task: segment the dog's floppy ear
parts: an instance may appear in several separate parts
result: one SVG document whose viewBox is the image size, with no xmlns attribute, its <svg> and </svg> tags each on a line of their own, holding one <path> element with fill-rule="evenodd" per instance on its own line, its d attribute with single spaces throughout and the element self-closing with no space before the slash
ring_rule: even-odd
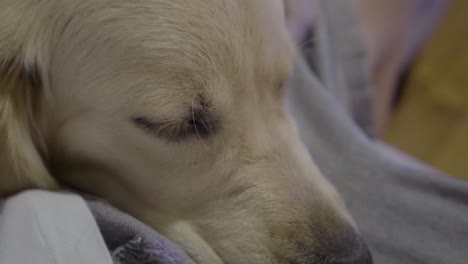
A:
<svg viewBox="0 0 468 264">
<path fill-rule="evenodd" d="M 44 162 L 45 149 L 40 147 L 41 137 L 36 125 L 38 101 L 41 91 L 42 85 L 38 67 L 35 63 L 28 62 L 28 56 L 23 52 L 24 48 L 21 43 L 14 43 L 20 40 L 13 33 L 7 31 L 10 25 L 6 24 L 0 31 L 0 197 L 31 188 L 42 188 L 49 189 L 54 188 L 58 185 L 48 172 Z"/>
<path fill-rule="evenodd" d="M 307 36 L 313 28 L 315 23 L 316 17 L 316 5 L 315 0 L 284 0 L 284 5 L 286 21 L 287 27 L 291 35 L 296 42 L 297 43 L 302 42 Z"/>
</svg>

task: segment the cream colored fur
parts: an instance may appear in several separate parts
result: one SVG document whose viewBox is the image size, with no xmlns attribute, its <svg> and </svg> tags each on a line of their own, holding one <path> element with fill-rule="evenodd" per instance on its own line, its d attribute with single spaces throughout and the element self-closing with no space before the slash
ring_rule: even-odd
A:
<svg viewBox="0 0 468 264">
<path fill-rule="evenodd" d="M 31 188 L 58 189 L 58 183 L 100 196 L 140 219 L 181 245 L 196 263 L 302 263 L 319 255 L 322 237 L 332 238 L 353 225 L 333 187 L 322 177 L 299 139 L 294 123 L 283 108 L 284 86 L 291 73 L 295 51 L 293 42 L 286 26 L 283 2 L 274 0 L 147 0 L 134 1 L 114 0 L 0 0 L 0 194 L 5 195 Z"/>
</svg>

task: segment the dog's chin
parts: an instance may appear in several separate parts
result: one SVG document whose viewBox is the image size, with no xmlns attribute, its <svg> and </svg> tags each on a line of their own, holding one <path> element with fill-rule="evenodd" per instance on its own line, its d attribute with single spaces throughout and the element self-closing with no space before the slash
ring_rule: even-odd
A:
<svg viewBox="0 0 468 264">
<path fill-rule="evenodd" d="M 243 263 L 256 264 L 265 263 L 265 260 L 270 260 L 273 258 L 269 252 L 265 250 L 261 250 L 261 254 L 256 254 L 253 252 L 260 252 L 257 249 L 262 246 L 253 241 L 243 240 L 236 236 L 230 237 L 233 233 L 228 231 L 222 234 L 217 234 L 219 230 L 202 228 L 203 227 L 186 220 L 180 220 L 167 215 L 156 214 L 154 211 L 146 211 L 145 215 L 139 215 L 146 223 L 180 247 L 189 257 L 195 264 L 234 264 Z M 242 235 L 243 232 L 233 232 L 243 237 L 247 234 Z M 267 263 L 277 263 L 273 261 L 267 261 Z"/>
<path fill-rule="evenodd" d="M 208 243 L 197 229 L 189 223 L 182 221 L 176 223 L 168 230 L 161 232 L 184 250 L 194 263 L 201 264 L 207 263 L 214 264 L 226 264 L 249 263 L 251 264 L 264 263 L 265 259 L 268 259 L 268 256 L 262 256 L 263 261 L 259 262 L 255 261 L 256 257 L 250 257 L 248 252 L 243 252 L 241 256 L 232 255 L 232 252 L 224 252 L 220 250 L 218 245 Z M 241 260 L 240 262 L 236 260 Z"/>
<path fill-rule="evenodd" d="M 200 264 L 204 263 L 217 264 L 221 264 L 226 263 L 208 242 L 202 236 L 195 226 L 184 220 L 170 220 L 167 218 L 160 223 L 156 224 L 157 226 L 161 226 L 161 228 L 157 228 L 157 230 L 179 246 L 184 250 L 194 263 Z"/>
</svg>

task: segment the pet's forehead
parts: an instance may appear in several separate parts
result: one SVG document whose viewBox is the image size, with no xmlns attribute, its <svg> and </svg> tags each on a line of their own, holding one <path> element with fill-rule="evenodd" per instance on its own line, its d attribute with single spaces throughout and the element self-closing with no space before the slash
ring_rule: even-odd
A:
<svg viewBox="0 0 468 264">
<path fill-rule="evenodd" d="M 199 1 L 185 0 L 160 1 L 156 0 L 142 0 L 135 4 L 130 1 L 120 1 L 108 6 L 91 19 L 95 24 L 90 28 L 99 27 L 102 40 L 120 47 L 121 51 L 136 59 L 141 64 L 149 64 L 156 63 L 164 70 L 173 72 L 179 70 L 188 69 L 197 75 L 212 75 L 221 72 L 239 73 L 260 64 L 267 65 L 275 65 L 282 61 L 286 61 L 291 54 L 291 49 L 288 36 L 284 24 L 282 1 L 248 0 L 203 0 Z"/>
<path fill-rule="evenodd" d="M 67 98 L 84 98 L 75 105 L 105 105 L 107 110 L 113 112 L 155 115 L 154 119 L 174 120 L 185 117 L 190 106 L 202 95 L 217 113 L 232 112 L 246 96 L 251 101 L 273 91 L 290 73 L 294 48 L 285 24 L 282 0 L 141 0 L 137 1 L 119 0 L 83 0 L 64 5 L 63 18 L 65 27 L 60 36 L 53 62 L 56 79 L 52 80 L 58 94 Z M 68 84 L 75 83 L 76 87 Z"/>
</svg>

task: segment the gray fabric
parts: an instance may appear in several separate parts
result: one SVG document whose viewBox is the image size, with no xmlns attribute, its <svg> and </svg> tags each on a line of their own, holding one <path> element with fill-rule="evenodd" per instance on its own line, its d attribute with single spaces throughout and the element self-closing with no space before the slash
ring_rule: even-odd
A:
<svg viewBox="0 0 468 264">
<path fill-rule="evenodd" d="M 320 19 L 317 21 L 315 46 L 311 46 L 306 49 L 304 53 L 307 60 L 312 69 L 316 69 L 315 73 L 322 82 L 325 88 L 336 97 L 337 102 L 339 102 L 366 134 L 373 135 L 372 110 L 372 97 L 367 54 L 357 22 L 352 13 L 350 1 L 337 0 L 320 0 L 317 5 Z"/>
<path fill-rule="evenodd" d="M 119 211 L 103 201 L 88 199 L 88 205 L 95 217 L 102 234 L 110 251 L 115 264 L 189 264 L 193 263 L 180 248 L 152 229 L 146 226 L 139 221 L 130 216 Z"/>
</svg>

